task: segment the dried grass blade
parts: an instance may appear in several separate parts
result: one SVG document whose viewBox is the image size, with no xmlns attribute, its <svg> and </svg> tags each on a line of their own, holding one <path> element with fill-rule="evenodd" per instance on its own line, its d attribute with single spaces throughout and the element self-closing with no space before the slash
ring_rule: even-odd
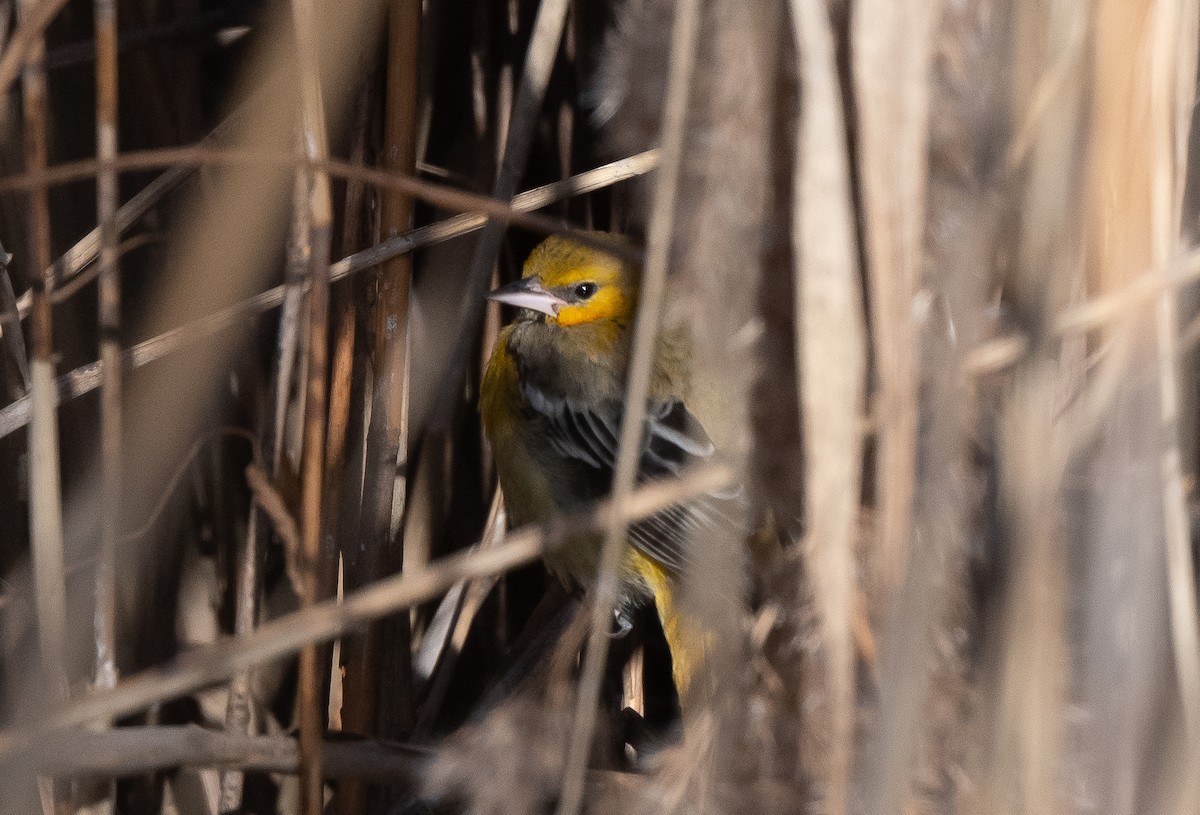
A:
<svg viewBox="0 0 1200 815">
<path fill-rule="evenodd" d="M 37 629 L 41 660 L 41 678 L 49 684 L 51 702 L 57 704 L 67 698 L 67 618 L 64 565 L 64 543 L 59 440 L 55 394 L 51 307 L 47 281 L 38 274 L 49 262 L 51 248 L 49 190 L 43 186 L 30 189 L 28 211 L 29 245 L 32 256 L 29 271 L 35 316 L 32 331 L 31 387 L 28 399 L 32 406 L 29 440 L 30 472 L 30 540 L 37 607 Z M 15 54 L 25 58 L 21 75 L 26 170 L 35 172 L 47 166 L 47 82 L 44 63 L 45 44 L 43 29 L 62 4 L 18 0 L 17 7 L 18 28 L 9 43 L 0 70 L 10 74 L 1 87 L 6 88 L 22 63 L 8 59 Z M 49 815 L 57 808 L 56 791 L 50 778 L 37 780 L 44 813 Z"/>
</svg>

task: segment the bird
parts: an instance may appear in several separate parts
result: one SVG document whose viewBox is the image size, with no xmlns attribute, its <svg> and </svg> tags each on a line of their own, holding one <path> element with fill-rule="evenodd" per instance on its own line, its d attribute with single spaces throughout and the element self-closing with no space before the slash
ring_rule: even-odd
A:
<svg viewBox="0 0 1200 815">
<path fill-rule="evenodd" d="M 627 260 L 564 235 L 546 238 L 529 254 L 520 279 L 489 292 L 488 299 L 517 308 L 516 318 L 499 332 L 481 383 L 479 406 L 484 433 L 490 445 L 507 511 L 513 526 L 545 522 L 556 516 L 585 509 L 610 491 L 616 462 L 633 325 L 637 309 L 640 269 Z M 678 607 L 680 579 L 688 562 L 691 532 L 704 527 L 737 531 L 736 492 L 716 492 L 661 511 L 629 526 L 619 577 L 618 624 L 638 605 L 654 602 L 671 653 L 673 679 L 682 701 L 703 661 L 706 636 Z M 718 451 L 691 407 L 693 395 L 691 342 L 685 329 L 662 331 L 656 345 L 636 482 L 679 476 L 689 466 L 712 459 Z M 577 538 L 545 554 L 546 566 L 564 583 L 586 589 L 596 582 L 603 540 L 598 532 Z"/>
</svg>

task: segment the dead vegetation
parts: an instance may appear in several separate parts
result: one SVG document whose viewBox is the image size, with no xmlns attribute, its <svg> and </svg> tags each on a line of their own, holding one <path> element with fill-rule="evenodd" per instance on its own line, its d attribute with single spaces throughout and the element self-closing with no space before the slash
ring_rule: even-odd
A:
<svg viewBox="0 0 1200 815">
<path fill-rule="evenodd" d="M 0 0 L 0 241 L 0 442 L 0 812 L 381 814 L 431 812 L 1196 813 L 1200 808 L 1200 640 L 1192 533 L 1200 429 L 1197 200 L 1193 164 L 1199 0 L 383 0 L 176 0 Z M 697 378 L 722 399 L 721 462 L 675 482 L 634 487 L 631 432 L 607 502 L 543 528 L 509 529 L 475 408 L 481 369 L 503 316 L 481 296 L 493 283 L 512 279 L 541 234 L 625 233 L 645 275 L 626 416 L 639 413 L 656 323 L 691 330 Z M 646 610 L 625 638 L 610 637 L 612 585 L 575 597 L 546 577 L 538 557 L 585 528 L 606 534 L 610 556 L 631 520 L 730 482 L 745 485 L 757 534 L 750 542 L 698 534 L 681 602 L 715 637 L 703 689 L 681 714 L 658 621 Z"/>
</svg>

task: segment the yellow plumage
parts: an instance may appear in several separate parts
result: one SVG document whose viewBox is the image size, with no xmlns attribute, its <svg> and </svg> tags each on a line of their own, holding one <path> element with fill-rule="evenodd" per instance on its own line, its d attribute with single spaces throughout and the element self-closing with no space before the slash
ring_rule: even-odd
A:
<svg viewBox="0 0 1200 815">
<path fill-rule="evenodd" d="M 522 280 L 493 292 L 491 298 L 522 308 L 517 319 L 499 334 L 481 388 L 480 410 L 511 520 L 517 525 L 544 521 L 555 515 L 578 510 L 608 493 L 616 452 L 632 322 L 636 309 L 638 285 L 637 270 L 608 254 L 561 237 L 551 237 L 535 249 L 526 263 Z M 677 507 L 631 527 L 621 575 L 621 601 L 630 605 L 653 599 L 672 653 L 674 678 L 682 696 L 703 658 L 704 640 L 678 611 L 674 592 L 687 555 L 688 530 L 699 524 L 722 523 L 722 499 L 713 496 L 695 506 Z M 713 446 L 687 404 L 691 389 L 688 342 L 678 331 L 661 337 L 656 353 L 639 475 L 640 480 L 674 476 L 690 462 L 713 455 Z M 600 558 L 601 536 L 590 534 L 547 555 L 547 567 L 564 581 L 586 587 L 594 581 Z"/>
</svg>

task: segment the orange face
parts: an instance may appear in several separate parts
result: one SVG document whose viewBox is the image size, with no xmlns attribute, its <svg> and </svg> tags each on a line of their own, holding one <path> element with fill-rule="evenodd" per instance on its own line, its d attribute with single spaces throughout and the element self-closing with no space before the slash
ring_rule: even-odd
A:
<svg viewBox="0 0 1200 815">
<path fill-rule="evenodd" d="M 522 279 L 488 294 L 491 299 L 544 314 L 546 321 L 562 326 L 573 326 L 607 320 L 623 321 L 631 315 L 636 301 L 636 281 L 629 267 L 613 256 L 563 237 L 556 236 L 546 240 L 533 251 L 526 262 Z"/>
</svg>

